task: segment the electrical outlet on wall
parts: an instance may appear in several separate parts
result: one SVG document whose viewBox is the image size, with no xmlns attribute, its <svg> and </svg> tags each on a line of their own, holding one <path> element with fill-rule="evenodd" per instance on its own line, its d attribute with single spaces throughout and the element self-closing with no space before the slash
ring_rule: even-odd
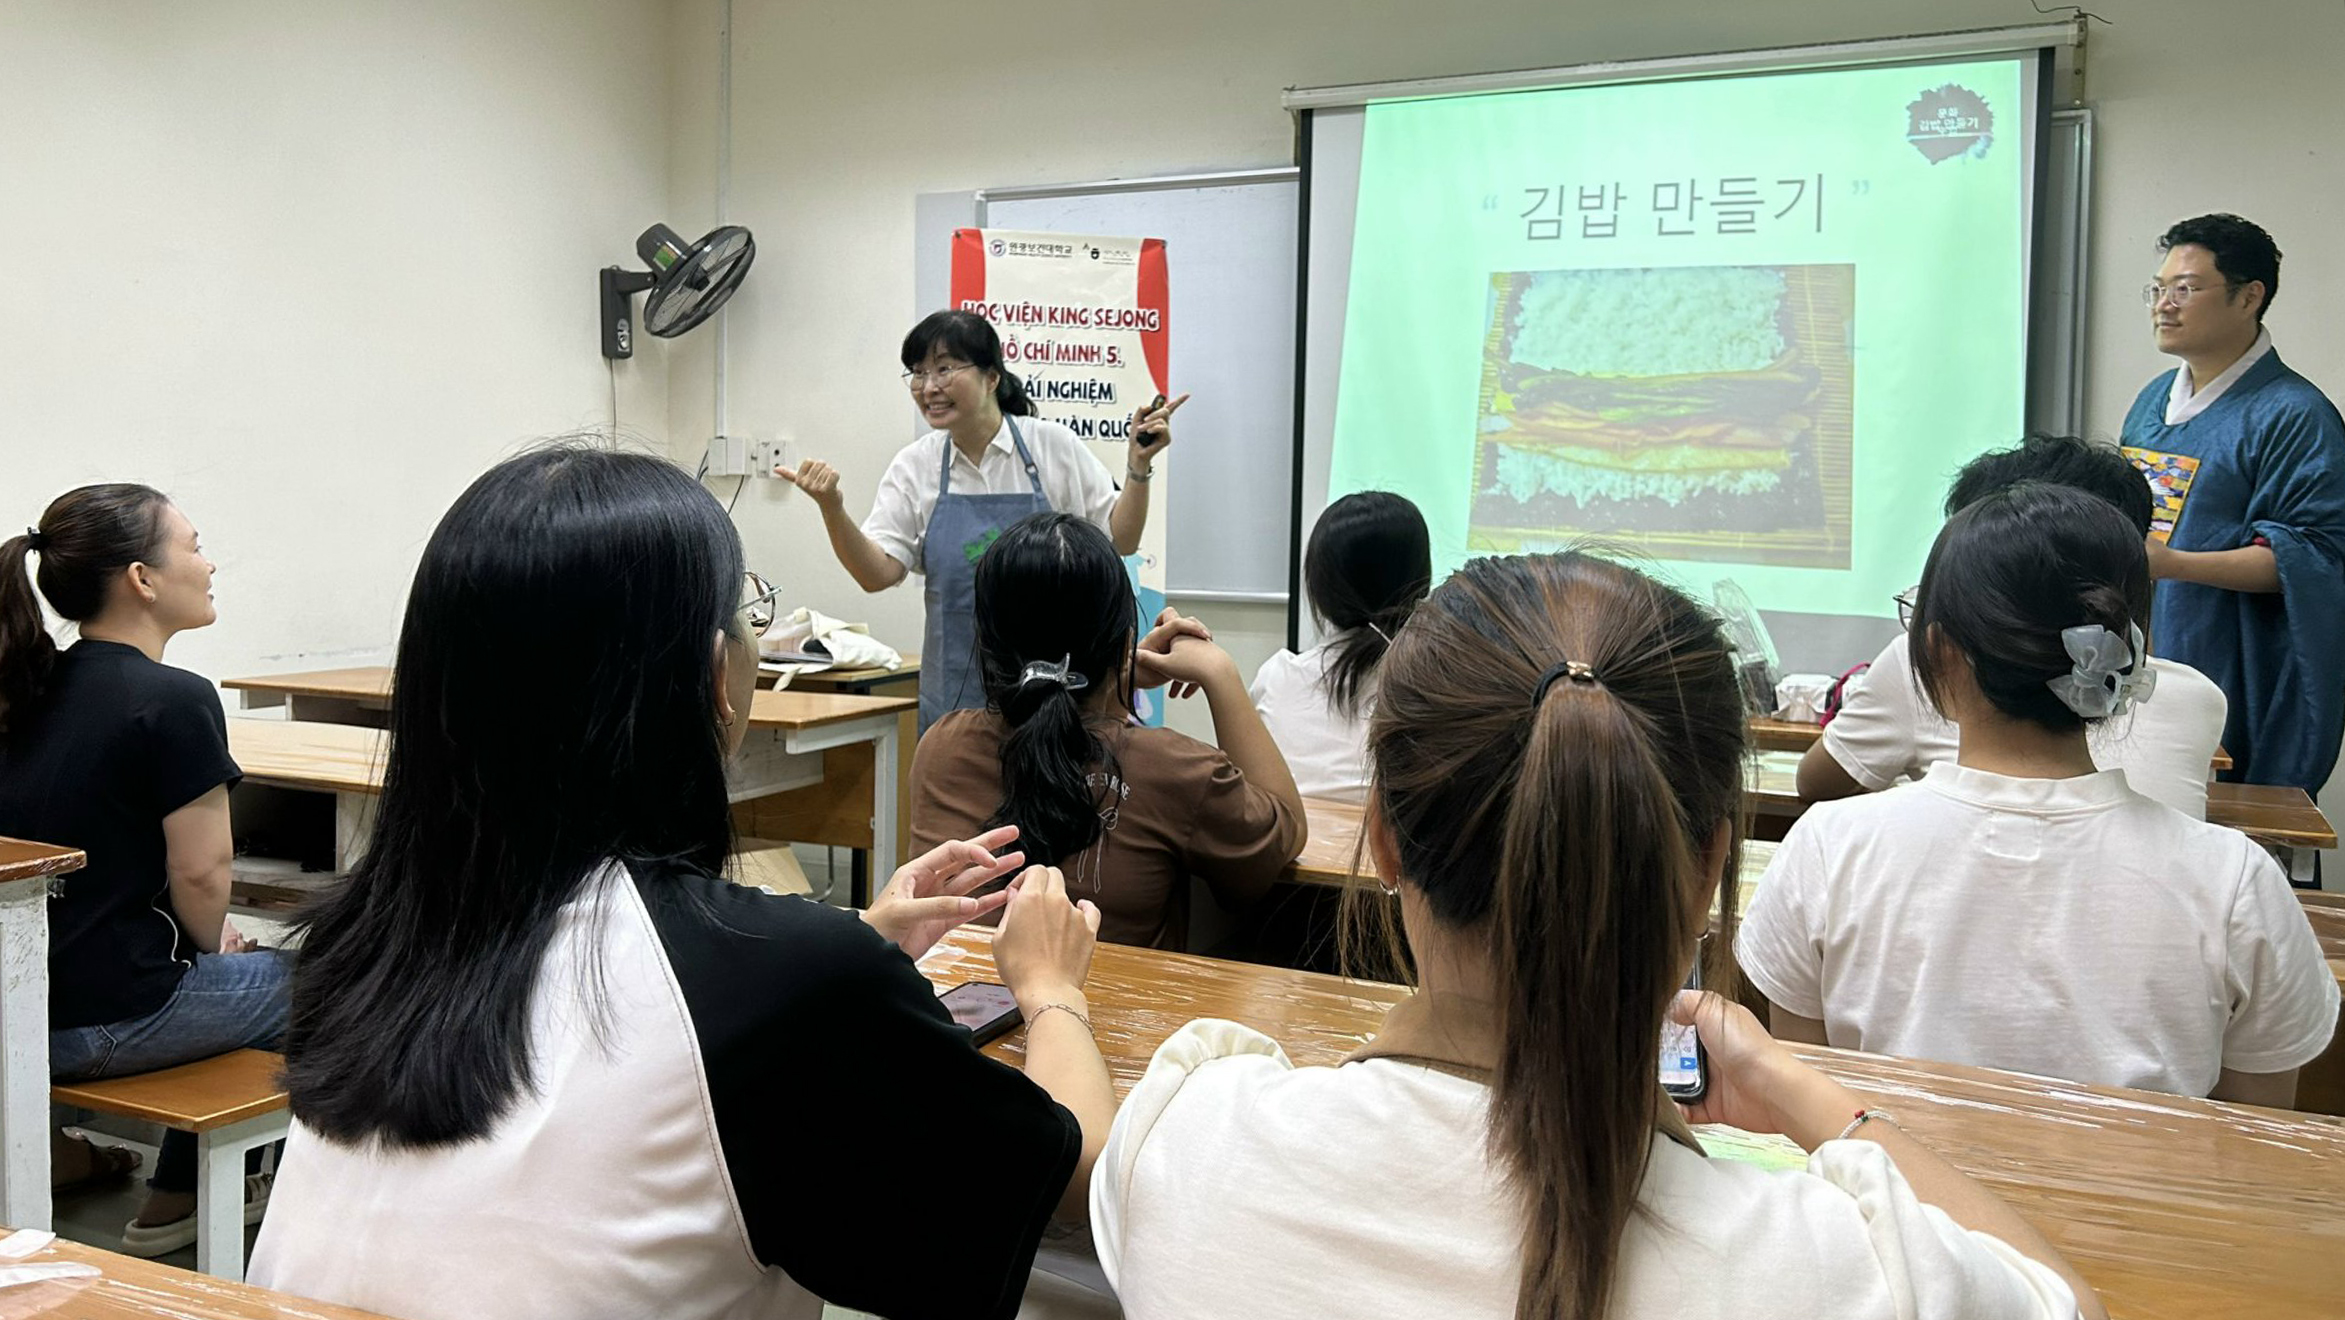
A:
<svg viewBox="0 0 2345 1320">
<path fill-rule="evenodd" d="M 794 445 L 785 433 L 777 438 L 763 438 L 750 440 L 747 454 L 749 475 L 759 477 L 774 477 L 776 467 L 791 466 L 794 462 Z"/>
<path fill-rule="evenodd" d="M 769 472 L 753 471 L 750 465 L 750 442 L 747 437 L 725 436 L 719 435 L 709 442 L 707 475 L 738 477 L 748 475 L 769 475 Z"/>
</svg>

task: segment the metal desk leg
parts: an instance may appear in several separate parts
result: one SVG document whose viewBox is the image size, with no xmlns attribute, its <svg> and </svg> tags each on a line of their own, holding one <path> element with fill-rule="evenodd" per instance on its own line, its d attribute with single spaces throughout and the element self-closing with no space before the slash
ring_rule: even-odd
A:
<svg viewBox="0 0 2345 1320">
<path fill-rule="evenodd" d="M 885 885 L 905 859 L 897 857 L 898 817 L 901 806 L 898 801 L 899 759 L 902 753 L 896 718 L 889 717 L 873 742 L 874 750 L 871 874 L 866 881 L 866 888 Z M 870 895 L 866 894 L 859 906 L 868 906 Z"/>
<path fill-rule="evenodd" d="M 0 1047 L 0 1175 L 0 1216 L 11 1227 L 46 1229 L 51 1226 L 47 980 L 47 900 L 51 877 L 41 876 L 0 884 Z"/>
</svg>

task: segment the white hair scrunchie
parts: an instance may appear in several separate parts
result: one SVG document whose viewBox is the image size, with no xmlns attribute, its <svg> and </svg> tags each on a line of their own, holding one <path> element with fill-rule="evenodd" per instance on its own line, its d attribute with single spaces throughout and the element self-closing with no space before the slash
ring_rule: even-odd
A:
<svg viewBox="0 0 2345 1320">
<path fill-rule="evenodd" d="M 2123 712 L 2135 702 L 2148 699 L 2155 688 L 2156 672 L 2147 662 L 2145 639 L 2138 625 L 2128 624 L 2128 638 L 2121 640 L 2099 624 L 2064 628 L 2061 634 L 2063 645 L 2074 665 L 2070 673 L 2053 678 L 2046 684 L 2060 701 L 2079 716 L 2088 719 L 2106 718 Z"/>
</svg>

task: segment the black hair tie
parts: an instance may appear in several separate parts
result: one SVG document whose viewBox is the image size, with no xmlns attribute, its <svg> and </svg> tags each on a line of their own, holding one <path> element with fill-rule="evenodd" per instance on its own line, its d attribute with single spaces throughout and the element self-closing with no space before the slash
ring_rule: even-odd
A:
<svg viewBox="0 0 2345 1320">
<path fill-rule="evenodd" d="M 27 549 L 36 552 L 44 550 L 48 542 L 48 538 L 36 527 L 27 527 L 26 532 Z"/>
<path fill-rule="evenodd" d="M 1558 663 L 1545 671 L 1535 691 L 1532 707 L 1537 710 L 1543 703 L 1551 686 L 1559 679 L 1568 679 L 1576 683 L 1597 684 L 1600 680 L 1592 667 L 1582 662 L 1567 660 Z"/>
</svg>

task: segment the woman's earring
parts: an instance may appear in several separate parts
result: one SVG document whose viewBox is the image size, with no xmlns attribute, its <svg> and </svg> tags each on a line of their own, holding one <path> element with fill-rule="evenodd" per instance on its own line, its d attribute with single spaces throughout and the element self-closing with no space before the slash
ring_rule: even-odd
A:
<svg viewBox="0 0 2345 1320">
<path fill-rule="evenodd" d="M 1397 897 L 1400 892 L 1397 882 L 1386 880 L 1380 878 L 1378 883 L 1381 891 L 1388 897 Z"/>
</svg>

